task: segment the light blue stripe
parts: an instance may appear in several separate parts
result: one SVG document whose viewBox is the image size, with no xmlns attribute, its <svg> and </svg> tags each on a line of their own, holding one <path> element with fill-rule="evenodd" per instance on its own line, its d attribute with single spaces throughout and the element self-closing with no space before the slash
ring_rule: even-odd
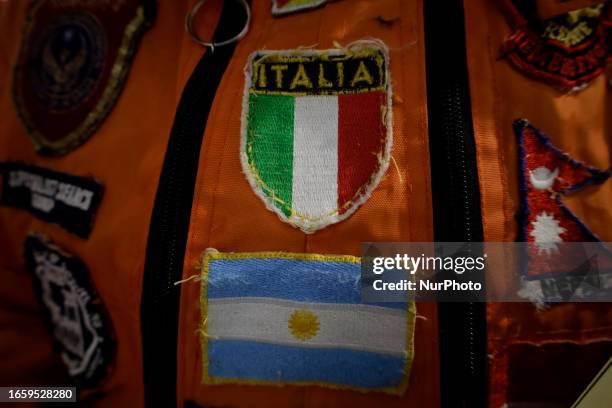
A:
<svg viewBox="0 0 612 408">
<path fill-rule="evenodd" d="M 208 339 L 209 376 L 216 378 L 269 381 L 286 383 L 291 382 L 319 382 L 372 389 L 398 386 L 403 378 L 406 360 L 402 357 L 392 356 L 369 352 L 341 349 L 304 348 L 245 341 L 216 340 Z"/>
<path fill-rule="evenodd" d="M 328 303 L 362 304 L 360 290 L 361 266 L 357 263 L 284 259 L 273 258 L 267 259 L 251 258 L 253 259 L 234 259 L 230 260 L 222 259 L 211 260 L 209 264 L 207 294 L 208 298 L 249 297 L 265 297 L 307 302 Z M 404 303 L 367 303 L 375 305 L 406 310 L 408 305 Z"/>
</svg>

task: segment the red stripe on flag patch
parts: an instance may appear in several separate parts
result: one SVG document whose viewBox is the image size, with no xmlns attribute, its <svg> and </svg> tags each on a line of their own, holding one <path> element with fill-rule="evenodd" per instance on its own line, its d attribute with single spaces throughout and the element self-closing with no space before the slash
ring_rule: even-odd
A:
<svg viewBox="0 0 612 408">
<path fill-rule="evenodd" d="M 346 212 L 351 206 L 352 201 L 365 192 L 360 190 L 370 184 L 372 177 L 380 166 L 379 157 L 384 151 L 384 147 L 387 131 L 383 115 L 382 108 L 386 103 L 386 92 L 369 92 L 356 94 L 344 94 L 338 96 L 338 198 L 339 214 Z"/>
</svg>

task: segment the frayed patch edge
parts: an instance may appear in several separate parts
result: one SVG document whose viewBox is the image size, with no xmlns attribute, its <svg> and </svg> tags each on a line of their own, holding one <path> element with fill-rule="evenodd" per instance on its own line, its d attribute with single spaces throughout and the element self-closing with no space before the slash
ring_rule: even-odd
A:
<svg viewBox="0 0 612 408">
<path fill-rule="evenodd" d="M 241 119 L 240 158 L 243 172 L 253 191 L 264 203 L 267 209 L 275 213 L 281 221 L 301 230 L 307 234 L 311 234 L 330 225 L 338 223 L 350 217 L 370 198 L 374 190 L 378 187 L 388 168 L 390 163 L 393 144 L 393 111 L 392 100 L 393 96 L 389 65 L 390 61 L 389 50 L 385 43 L 378 39 L 364 39 L 350 43 L 346 47 L 321 50 L 306 49 L 276 50 L 259 50 L 250 54 L 244 69 L 245 82 L 243 94 Z M 336 54 L 342 54 L 356 50 L 357 51 L 372 48 L 382 52 L 384 58 L 386 71 L 386 105 L 385 120 L 386 130 L 385 147 L 379 160 L 379 167 L 372 175 L 368 183 L 362 185 L 356 194 L 347 204 L 352 203 L 344 213 L 338 215 L 339 207 L 330 215 L 309 220 L 304 216 L 297 220 L 291 217 L 287 217 L 282 210 L 275 205 L 274 199 L 267 195 L 254 175 L 248 160 L 247 149 L 247 138 L 250 88 L 252 84 L 252 63 L 257 58 L 268 54 L 272 55 L 291 56 L 299 55 L 310 56 L 320 55 L 325 53 Z M 365 191 L 360 191 L 365 186 Z"/>
<path fill-rule="evenodd" d="M 415 353 L 414 333 L 416 328 L 417 309 L 415 302 L 408 302 L 407 314 L 406 347 L 406 360 L 403 371 L 401 382 L 396 387 L 376 388 L 355 387 L 317 381 L 276 382 L 261 380 L 249 380 L 229 378 L 212 378 L 208 373 L 209 362 L 208 357 L 208 339 L 212 337 L 207 332 L 208 309 L 207 294 L 207 286 L 210 261 L 222 259 L 228 260 L 247 259 L 286 259 L 316 261 L 331 261 L 358 264 L 362 261 L 360 257 L 349 255 L 330 255 L 276 251 L 248 252 L 221 252 L 214 248 L 207 248 L 202 254 L 202 262 L 200 274 L 201 289 L 200 300 L 200 321 L 196 333 L 200 338 L 202 371 L 201 384 L 208 386 L 234 384 L 253 386 L 263 386 L 282 387 L 286 386 L 319 387 L 328 389 L 356 391 L 362 393 L 380 393 L 398 396 L 404 395 L 408 387 Z"/>
<path fill-rule="evenodd" d="M 273 16 L 277 17 L 284 16 L 308 9 L 314 9 L 322 6 L 331 0 L 317 0 L 313 1 L 309 4 L 304 4 L 291 7 L 279 7 L 278 0 L 272 0 L 272 7 L 271 11 Z"/>
</svg>

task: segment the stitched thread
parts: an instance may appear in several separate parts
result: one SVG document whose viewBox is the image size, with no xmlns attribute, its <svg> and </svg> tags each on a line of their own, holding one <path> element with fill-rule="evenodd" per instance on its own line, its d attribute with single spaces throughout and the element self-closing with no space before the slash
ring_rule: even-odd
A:
<svg viewBox="0 0 612 408">
<path fill-rule="evenodd" d="M 379 40 L 371 39 L 360 41 L 350 44 L 345 48 L 317 51 L 308 49 L 281 51 L 260 51 L 252 54 L 245 68 L 245 84 L 243 100 L 241 136 L 241 161 L 243 170 L 253 190 L 265 204 L 268 209 L 276 213 L 281 220 L 308 233 L 312 233 L 331 224 L 339 222 L 349 217 L 367 200 L 382 178 L 388 167 L 392 148 L 392 92 L 388 70 L 388 52 L 386 46 Z M 372 152 L 377 158 L 377 168 L 371 175 L 368 181 L 356 189 L 351 198 L 342 203 L 336 208 L 314 216 L 297 211 L 270 186 L 261 176 L 261 172 L 254 160 L 253 144 L 256 138 L 249 124 L 252 100 L 260 95 L 288 96 L 323 95 L 332 93 L 336 95 L 370 92 L 379 92 L 386 89 L 386 101 L 381 106 L 381 118 L 378 126 L 380 135 L 386 134 L 382 151 Z M 303 91 L 288 92 L 284 91 L 271 91 L 251 88 L 254 83 L 267 85 L 276 78 L 266 77 L 264 82 L 260 76 L 263 63 L 272 60 L 278 63 L 324 61 L 346 61 L 352 58 L 362 58 L 376 55 L 377 76 L 382 85 L 347 91 L 342 90 L 328 91 L 319 89 L 313 94 Z"/>
<path fill-rule="evenodd" d="M 398 386 L 378 389 L 371 389 L 317 381 L 303 381 L 279 382 L 260 380 L 254 380 L 238 378 L 217 378 L 209 376 L 208 343 L 209 338 L 216 339 L 209 335 L 207 330 L 208 316 L 207 283 L 210 260 L 272 259 L 280 259 L 337 262 L 346 262 L 354 264 L 360 264 L 360 257 L 345 255 L 326 255 L 279 252 L 229 253 L 221 253 L 211 247 L 204 252 L 202 259 L 202 276 L 201 281 L 202 285 L 201 304 L 202 320 L 201 325 L 197 332 L 200 336 L 202 351 L 202 366 L 203 372 L 202 383 L 209 385 L 238 384 L 274 386 L 292 385 L 303 386 L 315 386 L 343 390 L 352 390 L 366 393 L 379 392 L 395 395 L 400 395 L 404 393 L 408 385 L 410 371 L 414 355 L 414 341 L 413 332 L 417 316 L 415 302 L 408 303 L 407 315 L 406 346 L 404 353 L 405 363 L 401 381 Z"/>
<path fill-rule="evenodd" d="M 192 275 L 187 278 L 174 282 L 173 286 L 174 285 L 175 286 L 192 281 L 199 281 L 201 278 L 199 274 L 194 274 L 196 275 Z"/>
<path fill-rule="evenodd" d="M 601 183 L 610 177 L 610 170 L 602 171 L 575 160 L 566 153 L 552 145 L 548 137 L 524 119 L 514 121 L 513 125 L 518 141 L 520 197 L 521 203 L 519 231 L 519 240 L 536 244 L 526 249 L 526 255 L 520 266 L 523 275 L 519 295 L 532 301 L 538 309 L 546 308 L 543 283 L 548 278 L 558 279 L 567 275 L 556 272 L 556 263 L 563 263 L 565 258 L 572 255 L 566 251 L 559 253 L 556 243 L 565 242 L 599 241 L 598 237 L 568 208 L 562 202 L 562 195 L 574 192 L 587 185 Z M 555 253 L 554 261 L 549 257 L 551 253 Z"/>
<path fill-rule="evenodd" d="M 609 45 L 612 34 L 612 22 L 606 18 L 607 9 L 604 3 L 596 6 L 556 17 L 543 24 L 521 15 L 520 11 L 511 0 L 497 0 L 513 25 L 513 31 L 504 41 L 499 59 L 507 59 L 511 65 L 526 76 L 546 82 L 562 91 L 571 92 L 581 91 L 593 80 L 603 73 L 612 56 Z M 582 35 L 570 39 L 551 38 L 551 26 L 570 31 L 578 26 L 578 20 L 582 26 Z"/>
<path fill-rule="evenodd" d="M 272 0 L 272 14 L 277 17 L 308 9 L 316 8 L 321 6 L 330 1 L 331 0 L 313 0 L 289 1 L 282 2 L 279 0 Z"/>
<path fill-rule="evenodd" d="M 24 108 L 24 103 L 21 91 L 17 89 L 18 78 L 22 75 L 19 70 L 19 63 L 14 67 L 13 98 L 18 114 L 24 123 L 37 151 L 41 151 L 48 148 L 53 154 L 62 155 L 79 146 L 91 137 L 110 112 L 118 97 L 129 71 L 131 61 L 136 51 L 135 43 L 140 35 L 146 30 L 146 22 L 143 5 L 136 10 L 136 16 L 126 25 L 120 45 L 106 86 L 99 100 L 88 115 L 78 127 L 57 141 L 48 140 L 42 132 L 37 129 L 29 113 Z M 34 12 L 41 2 L 29 11 L 26 24 L 31 25 L 34 20 Z M 27 43 L 29 37 L 25 37 L 23 42 Z M 26 51 L 22 50 L 20 54 Z"/>
</svg>

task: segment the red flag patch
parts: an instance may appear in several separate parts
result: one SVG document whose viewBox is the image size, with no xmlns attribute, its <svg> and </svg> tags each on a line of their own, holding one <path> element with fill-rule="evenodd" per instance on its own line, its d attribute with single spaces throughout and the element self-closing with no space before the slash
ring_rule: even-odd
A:
<svg viewBox="0 0 612 408">
<path fill-rule="evenodd" d="M 563 203 L 561 197 L 577 191 L 590 184 L 600 184 L 612 176 L 610 171 L 602 171 L 575 160 L 552 144 L 547 136 L 530 124 L 527 120 L 521 119 L 514 122 L 514 129 L 519 141 L 520 179 L 522 204 L 521 217 L 520 240 L 535 244 L 529 246 L 529 263 L 526 276 L 539 276 L 554 273 L 556 266 L 556 261 L 563 262 L 564 257 L 572 257 L 570 253 L 560 253 L 557 245 L 563 242 L 596 242 L 600 239 L 568 208 Z"/>
</svg>

